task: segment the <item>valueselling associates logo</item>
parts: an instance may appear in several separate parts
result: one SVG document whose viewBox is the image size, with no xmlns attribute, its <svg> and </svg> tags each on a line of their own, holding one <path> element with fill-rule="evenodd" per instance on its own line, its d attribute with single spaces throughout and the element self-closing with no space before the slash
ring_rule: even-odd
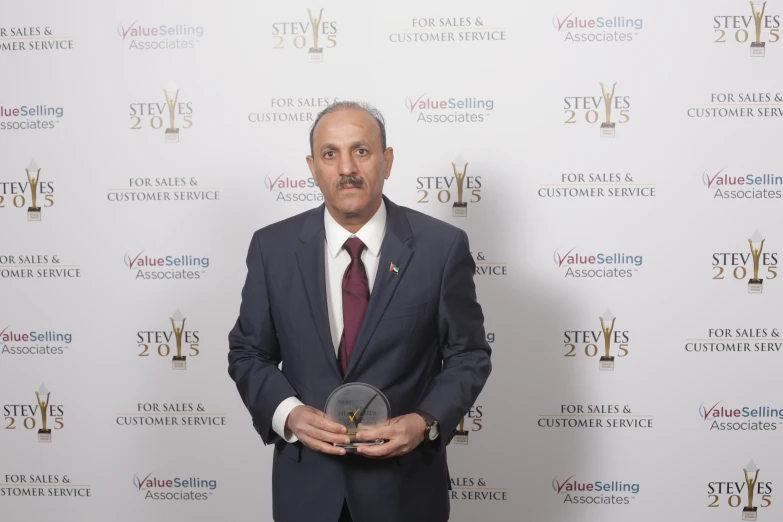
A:
<svg viewBox="0 0 783 522">
<path fill-rule="evenodd" d="M 145 51 L 150 50 L 169 50 L 194 49 L 204 36 L 204 27 L 200 25 L 194 25 L 181 23 L 152 25 L 136 20 L 128 24 L 117 24 L 117 34 L 129 50 Z"/>
<path fill-rule="evenodd" d="M 0 131 L 50 130 L 56 128 L 65 115 L 63 106 L 40 104 L 29 105 L 25 104 L 23 105 L 0 105 Z"/>
<path fill-rule="evenodd" d="M 324 51 L 335 48 L 338 43 L 338 23 L 328 15 L 324 15 L 324 8 L 307 8 L 307 16 L 301 16 L 296 20 L 277 22 L 272 23 L 273 50 L 283 50 L 295 51 L 300 55 L 306 51 L 308 63 L 322 63 L 324 59 Z"/>
<path fill-rule="evenodd" d="M 55 205 L 55 191 L 54 182 L 41 177 L 42 168 L 38 166 L 34 159 L 29 164 L 24 170 L 25 177 L 19 177 L 28 181 L 0 181 L 0 212 L 4 209 L 26 209 L 27 221 L 40 222 L 42 217 L 42 207 L 48 208 Z"/>
<path fill-rule="evenodd" d="M 776 44 L 780 39 L 780 20 L 778 14 L 773 14 L 767 10 L 767 1 L 759 2 L 750 1 L 749 5 L 743 13 L 737 12 L 730 14 L 721 14 L 713 17 L 714 43 L 719 44 L 727 44 L 723 47 L 747 48 L 751 57 L 758 58 L 766 57 L 767 44 Z M 779 4 L 779 0 L 775 0 L 774 4 Z"/>
<path fill-rule="evenodd" d="M 705 423 L 709 423 L 709 431 L 776 431 L 783 422 L 783 408 L 772 407 L 765 405 L 739 405 L 718 401 L 714 403 L 702 403 L 698 410 L 699 416 Z"/>
<path fill-rule="evenodd" d="M 594 358 L 601 352 L 598 368 L 601 371 L 615 371 L 615 354 L 620 358 L 628 357 L 630 350 L 630 331 L 621 329 L 616 323 L 617 319 L 607 307 L 602 316 L 597 319 L 600 324 L 600 330 L 566 330 L 563 335 L 563 342 L 565 351 L 564 356 L 576 359 L 584 357 Z"/>
<path fill-rule="evenodd" d="M 495 99 L 470 96 L 457 97 L 435 96 L 423 93 L 419 95 L 405 97 L 405 106 L 409 113 L 415 116 L 416 123 L 484 123 L 495 110 Z"/>
<path fill-rule="evenodd" d="M 198 330 L 185 330 L 185 324 L 187 319 L 178 308 L 169 318 L 171 330 L 141 330 L 136 333 L 138 357 L 172 357 L 172 370 L 186 370 L 188 357 L 192 358 L 200 355 L 200 335 Z"/>
<path fill-rule="evenodd" d="M 62 355 L 70 348 L 73 340 L 73 334 L 49 329 L 25 331 L 17 331 L 10 324 L 0 331 L 0 354 L 5 355 Z"/>
<path fill-rule="evenodd" d="M 750 276 L 747 280 L 748 294 L 761 294 L 765 286 L 765 281 L 774 280 L 777 276 L 777 263 L 778 253 L 774 251 L 769 251 L 769 245 L 765 251 L 765 239 L 757 229 L 753 236 L 748 239 L 748 252 L 717 252 L 712 255 L 713 280 L 722 281 L 733 280 L 738 281 Z"/>
<path fill-rule="evenodd" d="M 617 90 L 618 81 L 611 84 L 606 84 L 599 82 L 601 90 L 601 96 L 590 95 L 586 96 L 565 96 L 564 101 L 564 109 L 566 117 L 564 123 L 581 126 L 588 125 L 595 125 L 599 127 L 599 136 L 605 138 L 615 138 L 617 125 L 629 123 L 631 118 L 631 97 Z"/>
<path fill-rule="evenodd" d="M 741 511 L 741 521 L 755 521 L 759 518 L 759 508 L 766 510 L 772 505 L 773 485 L 772 481 L 759 481 L 759 470 L 752 458 L 740 474 L 738 469 L 733 473 L 732 480 L 710 481 L 707 485 L 708 507 L 726 510 Z M 736 480 L 741 478 L 745 480 Z"/>
<path fill-rule="evenodd" d="M 266 175 L 264 179 L 264 185 L 268 192 L 274 196 L 275 202 L 281 203 L 300 202 L 319 202 L 323 201 L 323 195 L 319 188 L 315 185 L 315 180 L 310 176 L 293 177 L 284 172 L 278 175 Z"/>
<path fill-rule="evenodd" d="M 552 19 L 552 24 L 559 36 L 563 37 L 563 42 L 574 43 L 619 42 L 632 42 L 644 28 L 644 19 L 640 18 L 611 14 L 604 16 L 584 16 L 574 11 L 565 16 L 555 15 Z"/>
<path fill-rule="evenodd" d="M 552 481 L 552 487 L 557 496 L 563 498 L 562 503 L 566 504 L 595 505 L 626 505 L 635 500 L 640 491 L 640 484 L 617 480 L 587 482 L 577 479 L 575 474 L 565 479 L 560 479 L 557 475 Z"/>
<path fill-rule="evenodd" d="M 53 439 L 52 432 L 64 429 L 64 408 L 62 404 L 57 404 L 51 400 L 52 393 L 42 382 L 40 388 L 34 392 L 36 400 L 34 404 L 25 403 L 3 404 L 3 412 L 5 424 L 4 429 L 19 432 L 37 431 L 38 443 L 51 443 Z"/>
<path fill-rule="evenodd" d="M 783 176 L 768 173 L 760 174 L 732 175 L 721 169 L 717 171 L 704 171 L 701 177 L 702 183 L 711 194 L 713 199 L 729 200 L 736 199 L 781 199 L 782 195 L 781 188 L 774 189 L 771 187 L 783 187 Z"/>
<path fill-rule="evenodd" d="M 184 279 L 189 280 L 200 279 L 206 272 L 210 265 L 210 258 L 185 254 L 158 256 L 147 254 L 143 250 L 137 253 L 126 252 L 124 256 L 124 264 L 134 275 L 135 279 L 152 280 L 171 279 L 180 280 Z"/>
<path fill-rule="evenodd" d="M 171 80 L 168 84 L 162 91 L 161 99 L 147 102 L 134 102 L 129 105 L 129 113 L 131 121 L 131 130 L 156 131 L 163 136 L 165 143 L 180 143 L 180 130 L 192 128 L 193 122 L 193 103 L 180 97 L 180 88 Z M 164 123 L 169 126 L 164 128 Z"/>
<path fill-rule="evenodd" d="M 200 477 L 186 477 L 176 476 L 172 478 L 158 475 L 154 473 L 142 474 L 136 473 L 133 477 L 133 483 L 134 489 L 143 495 L 144 500 L 166 500 L 170 501 L 195 500 L 208 501 L 219 487 L 216 479 L 207 479 Z"/>
<path fill-rule="evenodd" d="M 642 255 L 619 252 L 592 253 L 574 248 L 565 251 L 558 249 L 554 251 L 552 259 L 555 265 L 564 272 L 564 278 L 632 278 L 643 265 L 644 259 Z"/>
</svg>

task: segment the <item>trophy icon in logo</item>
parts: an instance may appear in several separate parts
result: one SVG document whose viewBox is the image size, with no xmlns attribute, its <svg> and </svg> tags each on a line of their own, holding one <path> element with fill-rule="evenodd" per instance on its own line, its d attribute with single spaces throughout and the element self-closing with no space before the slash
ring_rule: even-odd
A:
<svg viewBox="0 0 783 522">
<path fill-rule="evenodd" d="M 51 429 L 47 429 L 47 411 L 49 403 L 50 393 L 46 388 L 44 384 L 42 383 L 38 391 L 35 392 L 41 414 L 42 422 L 42 427 L 38 431 L 38 443 L 51 443 Z M 42 400 L 41 396 L 45 396 L 45 400 Z"/>
<path fill-rule="evenodd" d="M 614 83 L 611 93 L 607 94 L 604 83 L 600 82 L 603 97 L 605 105 L 605 111 L 606 121 L 601 124 L 600 131 L 600 137 L 615 137 L 615 123 L 611 122 L 611 105 L 614 95 L 617 81 Z"/>
<path fill-rule="evenodd" d="M 762 237 L 758 230 L 756 230 L 753 236 L 749 240 L 750 248 L 753 259 L 753 278 L 750 279 L 748 283 L 748 293 L 758 294 L 762 293 L 763 287 L 763 280 L 759 278 L 758 271 L 759 273 L 759 268 L 760 258 L 765 240 Z M 754 248 L 754 243 L 759 244 L 758 248 Z"/>
<path fill-rule="evenodd" d="M 170 81 L 168 85 L 164 90 L 167 106 L 168 104 L 170 125 L 165 131 L 165 143 L 179 143 L 179 129 L 175 127 L 175 115 L 179 89 L 173 81 Z"/>
<path fill-rule="evenodd" d="M 459 153 L 457 157 L 452 163 L 453 170 L 457 183 L 457 201 L 453 203 L 453 217 L 467 217 L 467 202 L 462 201 L 465 176 L 466 175 L 467 163 Z"/>
<path fill-rule="evenodd" d="M 172 318 L 170 316 L 171 323 L 175 334 L 177 355 L 173 356 L 172 363 L 172 370 L 186 370 L 186 356 L 182 356 L 182 337 L 184 329 L 184 325 L 186 318 L 183 317 L 179 309 L 177 309 Z"/>
<path fill-rule="evenodd" d="M 456 430 L 452 441 L 454 444 L 467 445 L 469 441 L 469 432 L 464 429 L 465 420 L 464 416 L 460 421 L 458 430 Z"/>
<path fill-rule="evenodd" d="M 758 507 L 753 507 L 754 490 L 757 482 L 759 470 L 752 459 L 744 469 L 745 479 L 748 489 L 747 488 L 748 498 L 748 505 L 742 509 L 742 521 L 757 521 L 757 513 Z M 754 474 L 752 479 L 749 474 Z"/>
<path fill-rule="evenodd" d="M 750 3 L 755 23 L 755 41 L 751 42 L 750 51 L 750 57 L 765 57 L 765 42 L 761 42 L 761 36 L 762 22 L 766 6 L 766 1 L 763 2 L 761 12 L 757 11 L 756 7 L 751 0 Z"/>
<path fill-rule="evenodd" d="M 319 35 L 319 25 L 322 18 L 323 9 L 322 7 L 319 13 L 318 18 L 314 18 L 310 8 L 308 8 L 308 13 L 311 23 L 313 35 L 313 45 L 309 50 L 309 63 L 321 63 L 323 60 L 323 48 L 318 47 Z"/>
<path fill-rule="evenodd" d="M 37 206 L 38 185 L 40 173 L 40 169 L 34 160 L 32 160 L 26 169 L 27 177 L 31 190 L 31 207 L 28 208 L 27 215 L 28 221 L 41 221 L 41 208 Z M 33 173 L 34 177 L 30 175 Z"/>
<path fill-rule="evenodd" d="M 612 314 L 608 308 L 600 318 L 601 326 L 603 332 L 605 345 L 605 354 L 600 358 L 599 365 L 599 369 L 602 371 L 614 371 L 614 356 L 610 356 L 611 336 L 616 318 Z M 611 321 L 611 325 L 607 327 L 608 322 Z"/>
</svg>

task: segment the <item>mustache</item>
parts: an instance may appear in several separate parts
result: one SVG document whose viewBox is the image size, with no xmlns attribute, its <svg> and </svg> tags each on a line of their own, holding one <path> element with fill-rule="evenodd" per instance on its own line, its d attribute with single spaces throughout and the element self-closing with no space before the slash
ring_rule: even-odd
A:
<svg viewBox="0 0 783 522">
<path fill-rule="evenodd" d="M 363 179 L 356 176 L 350 175 L 352 176 L 344 176 L 337 182 L 336 187 L 337 189 L 341 189 L 348 185 L 353 186 L 360 189 L 363 185 Z"/>
</svg>

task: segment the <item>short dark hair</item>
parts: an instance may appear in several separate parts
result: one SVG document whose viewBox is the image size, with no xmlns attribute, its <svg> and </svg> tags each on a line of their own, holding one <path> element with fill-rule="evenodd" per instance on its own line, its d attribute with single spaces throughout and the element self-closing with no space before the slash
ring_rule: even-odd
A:
<svg viewBox="0 0 783 522">
<path fill-rule="evenodd" d="M 328 114 L 339 110 L 356 109 L 364 111 L 374 118 L 379 125 L 382 150 L 386 150 L 387 146 L 386 141 L 385 121 L 380 111 L 369 103 L 352 101 L 335 101 L 320 112 L 317 116 L 310 129 L 309 140 L 310 142 L 311 156 L 314 155 L 313 146 L 313 140 L 315 128 L 322 117 Z"/>
</svg>

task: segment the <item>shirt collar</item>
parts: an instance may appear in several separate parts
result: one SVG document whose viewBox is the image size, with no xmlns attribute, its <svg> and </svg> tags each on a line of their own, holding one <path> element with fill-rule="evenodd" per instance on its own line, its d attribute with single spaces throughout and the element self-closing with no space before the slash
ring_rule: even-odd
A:
<svg viewBox="0 0 783 522">
<path fill-rule="evenodd" d="M 368 251 L 375 256 L 379 255 L 386 228 L 386 224 L 387 210 L 384 201 L 375 214 L 360 230 L 353 234 L 337 223 L 326 208 L 324 210 L 324 216 L 325 236 L 329 253 L 332 258 L 336 258 L 342 249 L 345 241 L 354 235 L 360 239 L 365 245 Z"/>
</svg>

